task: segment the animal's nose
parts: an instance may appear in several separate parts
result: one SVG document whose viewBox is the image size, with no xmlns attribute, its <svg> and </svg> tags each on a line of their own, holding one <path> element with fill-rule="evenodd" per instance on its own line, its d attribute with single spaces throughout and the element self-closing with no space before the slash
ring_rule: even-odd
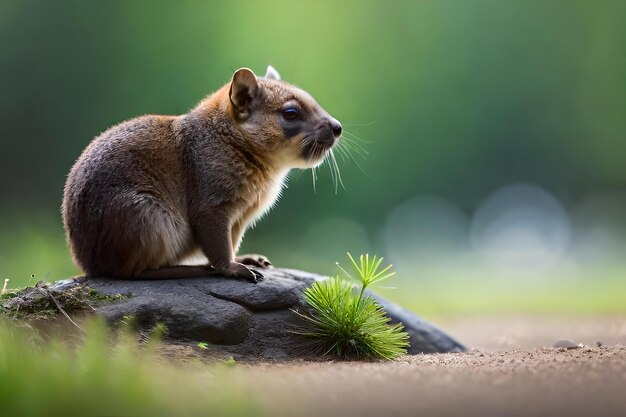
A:
<svg viewBox="0 0 626 417">
<path fill-rule="evenodd" d="M 336 120 L 334 120 L 334 119 L 330 121 L 331 128 L 333 132 L 333 134 L 335 138 L 339 138 L 341 135 L 342 131 L 342 127 L 340 123 Z"/>
</svg>

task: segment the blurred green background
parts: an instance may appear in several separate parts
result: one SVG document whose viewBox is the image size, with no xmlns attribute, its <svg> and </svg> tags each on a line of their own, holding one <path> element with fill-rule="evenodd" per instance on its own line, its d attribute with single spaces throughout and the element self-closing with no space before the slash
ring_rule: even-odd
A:
<svg viewBox="0 0 626 417">
<path fill-rule="evenodd" d="M 59 211 L 65 177 L 75 159 L 94 136 L 113 124 L 146 113 L 181 114 L 229 79 L 235 69 L 245 65 L 262 74 L 269 63 L 276 67 L 283 78 L 311 92 L 324 107 L 344 124 L 346 140 L 356 141 L 369 152 L 364 159 L 354 152 L 356 162 L 339 159 L 345 189 L 335 192 L 328 168 L 323 168 L 314 192 L 310 172 L 294 172 L 280 204 L 245 238 L 243 250 L 264 253 L 278 265 L 335 274 L 334 261 L 346 262 L 344 252 L 373 252 L 384 256 L 397 267 L 396 288 L 379 291 L 422 314 L 545 313 L 626 313 L 626 1 L 455 1 L 179 2 L 42 2 L 2 0 L 0 5 L 0 201 L 0 278 L 10 278 L 12 287 L 77 274 L 65 245 Z"/>
</svg>

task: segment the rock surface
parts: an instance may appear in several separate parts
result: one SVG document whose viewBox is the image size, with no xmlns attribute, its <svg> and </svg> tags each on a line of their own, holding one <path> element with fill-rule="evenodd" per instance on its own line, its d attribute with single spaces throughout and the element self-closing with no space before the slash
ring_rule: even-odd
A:
<svg viewBox="0 0 626 417">
<path fill-rule="evenodd" d="M 139 327 L 150 328 L 160 322 L 166 325 L 168 338 L 179 341 L 207 342 L 213 350 L 238 357 L 251 357 L 273 359 L 282 359 L 299 356 L 301 341 L 287 329 L 297 324 L 297 318 L 289 309 L 302 309 L 306 306 L 301 299 L 302 290 L 323 276 L 290 269 L 263 270 L 266 279 L 256 284 L 242 280 L 218 277 L 160 280 L 139 280 L 133 281 L 96 278 L 81 278 L 57 282 L 51 289 L 64 290 L 80 283 L 106 295 L 129 295 L 118 300 L 105 303 L 96 308 L 96 312 L 112 323 L 118 322 L 126 316 L 134 316 Z M 442 331 L 408 311 L 378 296 L 371 294 L 379 301 L 393 322 L 402 322 L 410 338 L 409 354 L 465 351 L 464 347 Z"/>
</svg>

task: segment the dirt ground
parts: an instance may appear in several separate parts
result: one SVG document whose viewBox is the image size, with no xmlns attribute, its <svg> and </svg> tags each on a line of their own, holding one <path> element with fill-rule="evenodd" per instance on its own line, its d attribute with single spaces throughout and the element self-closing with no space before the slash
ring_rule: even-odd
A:
<svg viewBox="0 0 626 417">
<path fill-rule="evenodd" d="M 472 348 L 468 353 L 407 356 L 391 362 L 330 362 L 316 363 L 300 361 L 276 363 L 239 364 L 235 369 L 252 395 L 258 398 L 271 416 L 444 416 L 451 415 L 474 416 L 626 416 L 626 317 L 567 318 L 517 317 L 516 318 L 460 319 L 437 322 L 445 329 Z M 566 338 L 586 346 L 569 350 L 552 348 L 554 340 Z"/>
</svg>

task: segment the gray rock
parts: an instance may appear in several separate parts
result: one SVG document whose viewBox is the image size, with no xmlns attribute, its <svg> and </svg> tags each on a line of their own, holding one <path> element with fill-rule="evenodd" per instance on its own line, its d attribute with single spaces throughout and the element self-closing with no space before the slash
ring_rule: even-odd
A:
<svg viewBox="0 0 626 417">
<path fill-rule="evenodd" d="M 559 339 L 554 342 L 553 347 L 555 348 L 574 349 L 582 347 L 583 346 L 579 345 L 572 341 L 568 339 Z"/>
<path fill-rule="evenodd" d="M 302 340 L 287 330 L 297 325 L 299 319 L 289 309 L 304 309 L 305 305 L 302 299 L 302 290 L 323 277 L 319 275 L 288 269 L 263 270 L 265 280 L 255 284 L 244 280 L 216 277 L 163 280 L 120 280 L 97 278 L 78 278 L 73 282 L 85 285 L 103 294 L 114 296 L 120 294 L 129 296 L 96 307 L 96 313 L 104 317 L 112 324 L 132 315 L 139 327 L 148 329 L 161 322 L 166 325 L 168 338 L 184 342 L 200 341 L 210 343 L 212 347 L 227 355 L 276 359 L 295 357 L 302 353 Z M 370 292 L 381 304 L 393 322 L 402 322 L 410 338 L 409 354 L 455 352 L 465 351 L 465 347 L 434 326 L 408 311 Z M 71 287 L 71 283 L 65 280 L 58 284 L 60 290 Z"/>
<path fill-rule="evenodd" d="M 396 323 L 401 322 L 404 326 L 404 330 L 409 334 L 410 344 L 407 350 L 408 354 L 431 353 L 462 352 L 467 349 L 454 339 L 435 326 L 424 320 L 408 310 L 373 293 L 369 292 L 385 310 L 392 323 Z"/>
</svg>

